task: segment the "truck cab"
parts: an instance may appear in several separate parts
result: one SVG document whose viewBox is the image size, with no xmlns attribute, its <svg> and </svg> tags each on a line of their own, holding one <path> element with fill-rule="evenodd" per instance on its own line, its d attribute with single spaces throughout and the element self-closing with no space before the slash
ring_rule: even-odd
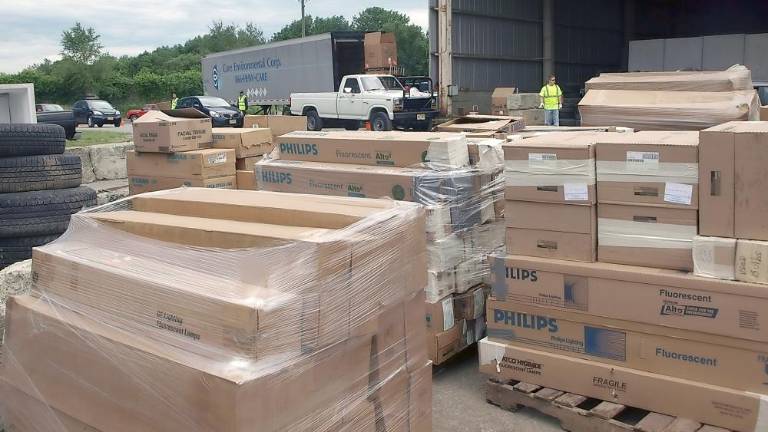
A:
<svg viewBox="0 0 768 432">
<path fill-rule="evenodd" d="M 370 122 L 371 129 L 377 131 L 386 131 L 394 128 L 411 129 L 424 131 L 431 130 L 433 120 L 437 114 L 434 104 L 435 100 L 430 79 L 425 77 L 415 81 L 418 85 L 404 85 L 400 78 L 390 75 L 373 75 L 362 74 L 345 76 L 342 80 L 338 91 L 334 93 L 297 93 L 291 95 L 291 114 L 307 116 L 307 125 L 309 130 L 320 130 L 324 127 L 343 127 L 349 130 L 357 130 L 365 120 Z"/>
</svg>

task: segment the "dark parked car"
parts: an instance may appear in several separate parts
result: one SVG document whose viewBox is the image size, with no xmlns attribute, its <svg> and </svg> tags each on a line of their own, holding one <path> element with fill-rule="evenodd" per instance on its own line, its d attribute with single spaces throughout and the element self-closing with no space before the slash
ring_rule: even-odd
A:
<svg viewBox="0 0 768 432">
<path fill-rule="evenodd" d="M 78 124 L 86 124 L 90 127 L 96 126 L 101 127 L 107 124 L 112 124 L 116 127 L 121 126 L 121 113 L 116 109 L 106 100 L 82 100 L 78 101 L 73 105 L 72 110 L 75 116 L 75 119 Z"/>
<path fill-rule="evenodd" d="M 76 132 L 76 123 L 73 112 L 64 110 L 60 105 L 54 104 L 36 104 L 37 123 L 56 124 L 64 128 L 67 139 L 73 139 Z"/>
<path fill-rule="evenodd" d="M 203 96 L 192 96 L 182 98 L 178 101 L 176 109 L 187 108 L 193 108 L 204 113 L 210 117 L 214 127 L 243 127 L 244 117 L 240 111 L 225 100 L 219 97 Z"/>
</svg>

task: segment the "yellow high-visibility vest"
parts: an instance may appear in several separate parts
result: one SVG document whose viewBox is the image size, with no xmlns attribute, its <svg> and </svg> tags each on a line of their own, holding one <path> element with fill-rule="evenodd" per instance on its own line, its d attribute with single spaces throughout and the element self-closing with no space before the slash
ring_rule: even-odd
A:
<svg viewBox="0 0 768 432">
<path fill-rule="evenodd" d="M 178 100 L 178 98 L 173 98 L 171 102 L 171 109 L 176 109 L 177 104 Z"/>
<path fill-rule="evenodd" d="M 247 96 L 243 95 L 239 97 L 238 102 L 238 107 L 240 111 L 245 111 L 246 109 L 246 97 Z"/>
<path fill-rule="evenodd" d="M 552 85 L 547 85 L 549 84 L 543 86 L 540 92 L 540 96 L 544 99 L 544 109 L 549 110 L 557 110 L 559 107 L 559 100 L 562 95 L 562 91 L 558 84 Z"/>
</svg>

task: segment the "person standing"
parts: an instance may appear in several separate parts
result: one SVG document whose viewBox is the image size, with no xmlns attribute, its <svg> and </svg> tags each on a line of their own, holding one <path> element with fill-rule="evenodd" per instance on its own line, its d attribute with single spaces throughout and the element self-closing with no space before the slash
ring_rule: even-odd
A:
<svg viewBox="0 0 768 432">
<path fill-rule="evenodd" d="M 240 110 L 243 115 L 245 115 L 248 108 L 248 102 L 247 97 L 244 93 L 243 91 L 240 91 L 238 99 L 238 106 L 239 112 Z"/>
<path fill-rule="evenodd" d="M 171 105 L 171 109 L 176 109 L 176 108 L 178 101 L 177 95 L 174 92 L 172 95 Z"/>
<path fill-rule="evenodd" d="M 562 108 L 563 100 L 563 94 L 561 88 L 557 84 L 555 75 L 550 75 L 547 83 L 542 88 L 540 92 L 540 108 L 545 109 L 545 125 L 550 126 L 559 126 L 559 112 Z"/>
</svg>

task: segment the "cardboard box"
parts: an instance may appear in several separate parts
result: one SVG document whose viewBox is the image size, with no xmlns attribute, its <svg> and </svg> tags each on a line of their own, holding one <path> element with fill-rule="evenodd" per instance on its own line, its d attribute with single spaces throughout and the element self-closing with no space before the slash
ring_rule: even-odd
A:
<svg viewBox="0 0 768 432">
<path fill-rule="evenodd" d="M 231 149 L 235 150 L 237 159 L 264 155 L 272 150 L 273 146 L 271 130 L 264 128 L 244 128 L 240 129 L 234 128 L 212 128 L 213 148 Z"/>
<path fill-rule="evenodd" d="M 398 167 L 418 167 L 427 162 L 453 168 L 467 167 L 469 160 L 466 138 L 458 134 L 423 132 L 311 132 L 291 132 L 277 138 L 277 146 L 279 150 L 279 159 L 305 161 Z"/>
<path fill-rule="evenodd" d="M 597 182 L 598 203 L 614 204 L 647 205 L 683 208 L 698 208 L 698 179 L 699 175 L 698 158 L 699 133 L 685 131 L 651 132 L 646 131 L 632 134 L 615 134 L 601 138 L 596 146 Z"/>
<path fill-rule="evenodd" d="M 262 156 L 253 156 L 255 157 L 240 158 L 236 159 L 236 170 L 247 170 L 253 172 L 257 163 L 262 160 Z"/>
<path fill-rule="evenodd" d="M 535 108 L 523 109 L 511 109 L 504 111 L 504 114 L 509 116 L 522 118 L 526 126 L 545 125 L 545 109 L 539 109 L 537 104 Z"/>
<path fill-rule="evenodd" d="M 216 177 L 235 176 L 235 151 L 227 149 L 205 149 L 172 154 L 154 153 L 143 153 L 132 151 L 126 153 L 128 177 L 149 177 L 158 176 L 183 179 L 194 179 L 201 180 Z"/>
<path fill-rule="evenodd" d="M 595 182 L 595 157 L 594 144 L 604 135 L 615 135 L 602 132 L 554 132 L 504 145 L 505 170 L 504 174 L 506 183 L 505 198 L 509 200 L 583 204 L 592 204 L 596 203 Z"/>
<path fill-rule="evenodd" d="M 0 379 L 0 397 L 3 401 L 4 427 L 8 432 L 29 431 L 86 432 L 102 432 L 62 412 L 50 407 L 45 403 L 34 398 L 6 383 Z"/>
<path fill-rule="evenodd" d="M 736 239 L 713 237 L 695 236 L 693 242 L 693 251 L 694 273 L 698 276 L 729 280 L 735 280 L 735 272 L 737 243 Z"/>
<path fill-rule="evenodd" d="M 768 106 L 762 106 L 760 110 L 760 120 L 763 121 L 768 121 Z"/>
<path fill-rule="evenodd" d="M 507 108 L 507 103 L 508 97 L 516 94 L 517 90 L 516 88 L 497 87 L 499 88 L 495 88 L 491 96 L 491 107 L 493 113 L 497 115 L 499 111 L 506 112 Z"/>
<path fill-rule="evenodd" d="M 454 315 L 454 302 L 453 293 L 435 302 L 429 302 L 425 303 L 426 313 L 426 326 L 429 332 L 435 334 L 449 330 L 454 327 L 456 319 Z"/>
<path fill-rule="evenodd" d="M 307 127 L 307 120 L 305 116 L 262 115 L 246 115 L 244 118 L 244 128 L 269 128 L 272 134 L 274 144 L 275 138 L 288 133 L 296 131 L 306 131 Z"/>
<path fill-rule="evenodd" d="M 737 280 L 747 282 L 751 282 L 763 284 L 768 284 L 768 242 L 738 239 L 736 242 L 736 254 L 735 275 Z"/>
<path fill-rule="evenodd" d="M 442 298 L 452 293 L 456 292 L 456 274 L 455 269 L 452 268 L 444 271 L 428 270 L 427 275 L 427 288 L 425 289 L 427 296 L 427 302 L 432 303 L 436 303 Z"/>
<path fill-rule="evenodd" d="M 764 394 L 768 393 L 765 368 L 768 363 L 768 343 L 761 343 L 685 330 L 679 330 L 568 311 L 550 310 L 518 303 L 488 300 L 488 340 L 525 346 L 544 351 L 617 365 L 621 366 L 740 390 L 751 391 Z"/>
<path fill-rule="evenodd" d="M 506 201 L 505 218 L 507 252 L 517 254 L 592 262 L 596 258 L 596 228 L 597 214 L 595 206 L 585 205 L 572 205 L 552 203 L 540 203 L 520 201 Z"/>
<path fill-rule="evenodd" d="M 524 129 L 525 124 L 521 117 L 512 117 L 505 115 L 480 115 L 474 114 L 457 118 L 438 125 L 436 131 L 441 132 L 466 133 L 468 137 L 475 137 L 498 138 L 497 133 L 500 132 L 509 133 Z"/>
<path fill-rule="evenodd" d="M 176 348 L 132 331 L 103 324 L 31 297 L 18 297 L 8 303 L 9 320 L 4 347 L 6 355 L 17 360 L 4 365 L 3 380 L 28 395 L 36 395 L 52 407 L 97 429 L 121 432 L 175 430 L 184 423 L 191 429 L 226 431 L 252 430 L 255 423 L 263 431 L 306 430 L 297 427 L 308 414 L 326 413 L 327 407 L 357 392 L 364 394 L 369 384 L 371 335 L 353 338 L 312 354 L 255 364 L 244 360 L 240 365 L 210 359 L 199 353 Z"/>
<path fill-rule="evenodd" d="M 479 341 L 480 372 L 501 381 L 515 380 L 542 386 L 672 416 L 694 419 L 698 422 L 744 432 L 755 432 L 763 430 L 765 426 L 763 418 L 766 407 L 764 397 L 755 393 L 739 391 L 627 368 L 593 361 L 580 359 L 485 340 Z"/>
<path fill-rule="evenodd" d="M 411 432 L 431 432 L 432 430 L 432 364 L 429 362 L 415 371 L 410 373 L 409 378 L 409 399 L 410 403 L 409 410 L 409 423 Z"/>
<path fill-rule="evenodd" d="M 690 209 L 604 204 L 598 204 L 598 260 L 602 262 L 691 271 L 693 267 L 692 249 L 693 239 L 697 234 L 697 211 Z"/>
<path fill-rule="evenodd" d="M 458 353 L 461 349 L 460 345 L 461 337 L 461 325 L 456 325 L 449 330 L 436 333 L 428 333 L 428 347 L 429 359 L 436 365 L 440 365 Z"/>
<path fill-rule="evenodd" d="M 517 93 L 513 95 L 509 95 L 506 99 L 506 104 L 505 108 L 509 110 L 519 110 L 538 109 L 541 101 L 539 93 Z"/>
<path fill-rule="evenodd" d="M 562 310 L 578 310 L 592 315 L 702 332 L 768 343 L 768 291 L 761 285 L 699 277 L 677 271 L 601 263 L 585 263 L 521 256 L 491 257 L 492 281 L 492 296 L 497 299 Z"/>
<path fill-rule="evenodd" d="M 383 68 L 398 64 L 397 57 L 397 47 L 395 34 L 386 32 L 374 32 L 365 34 L 364 48 L 366 69 L 372 69 Z"/>
<path fill-rule="evenodd" d="M 729 68 L 724 71 L 676 71 L 654 72 L 606 73 L 602 73 L 597 77 L 592 78 L 585 83 L 585 90 L 628 90 L 663 91 L 726 92 L 736 90 L 752 90 L 753 86 L 750 70 L 743 66 Z"/>
<path fill-rule="evenodd" d="M 700 162 L 699 166 L 700 188 L 700 235 L 763 240 L 768 240 L 768 221 L 762 216 L 768 212 L 768 198 L 765 193 L 765 186 L 768 182 L 768 173 L 764 168 L 768 160 L 768 122 L 730 122 L 702 131 L 700 135 Z"/>
<path fill-rule="evenodd" d="M 237 189 L 242 190 L 259 190 L 258 183 L 254 171 L 250 170 L 236 170 L 237 185 Z"/>
<path fill-rule="evenodd" d="M 177 110 L 150 111 L 133 122 L 133 140 L 136 152 L 148 152 L 171 153 L 195 150 L 211 147 L 213 141 L 212 136 L 212 128 L 210 118 L 195 109 L 181 109 Z"/>
<path fill-rule="evenodd" d="M 486 298 L 490 290 L 485 286 L 481 285 L 474 287 L 470 290 L 464 293 L 454 295 L 453 308 L 454 306 L 454 315 L 456 319 L 474 320 L 483 317 L 485 312 L 485 304 Z"/>
<path fill-rule="evenodd" d="M 148 192 L 172 189 L 183 187 L 197 187 L 211 189 L 236 189 L 236 179 L 235 175 L 218 177 L 204 178 L 177 178 L 152 175 L 153 176 L 129 176 L 128 180 L 129 184 L 129 192 L 131 196 Z"/>
</svg>

